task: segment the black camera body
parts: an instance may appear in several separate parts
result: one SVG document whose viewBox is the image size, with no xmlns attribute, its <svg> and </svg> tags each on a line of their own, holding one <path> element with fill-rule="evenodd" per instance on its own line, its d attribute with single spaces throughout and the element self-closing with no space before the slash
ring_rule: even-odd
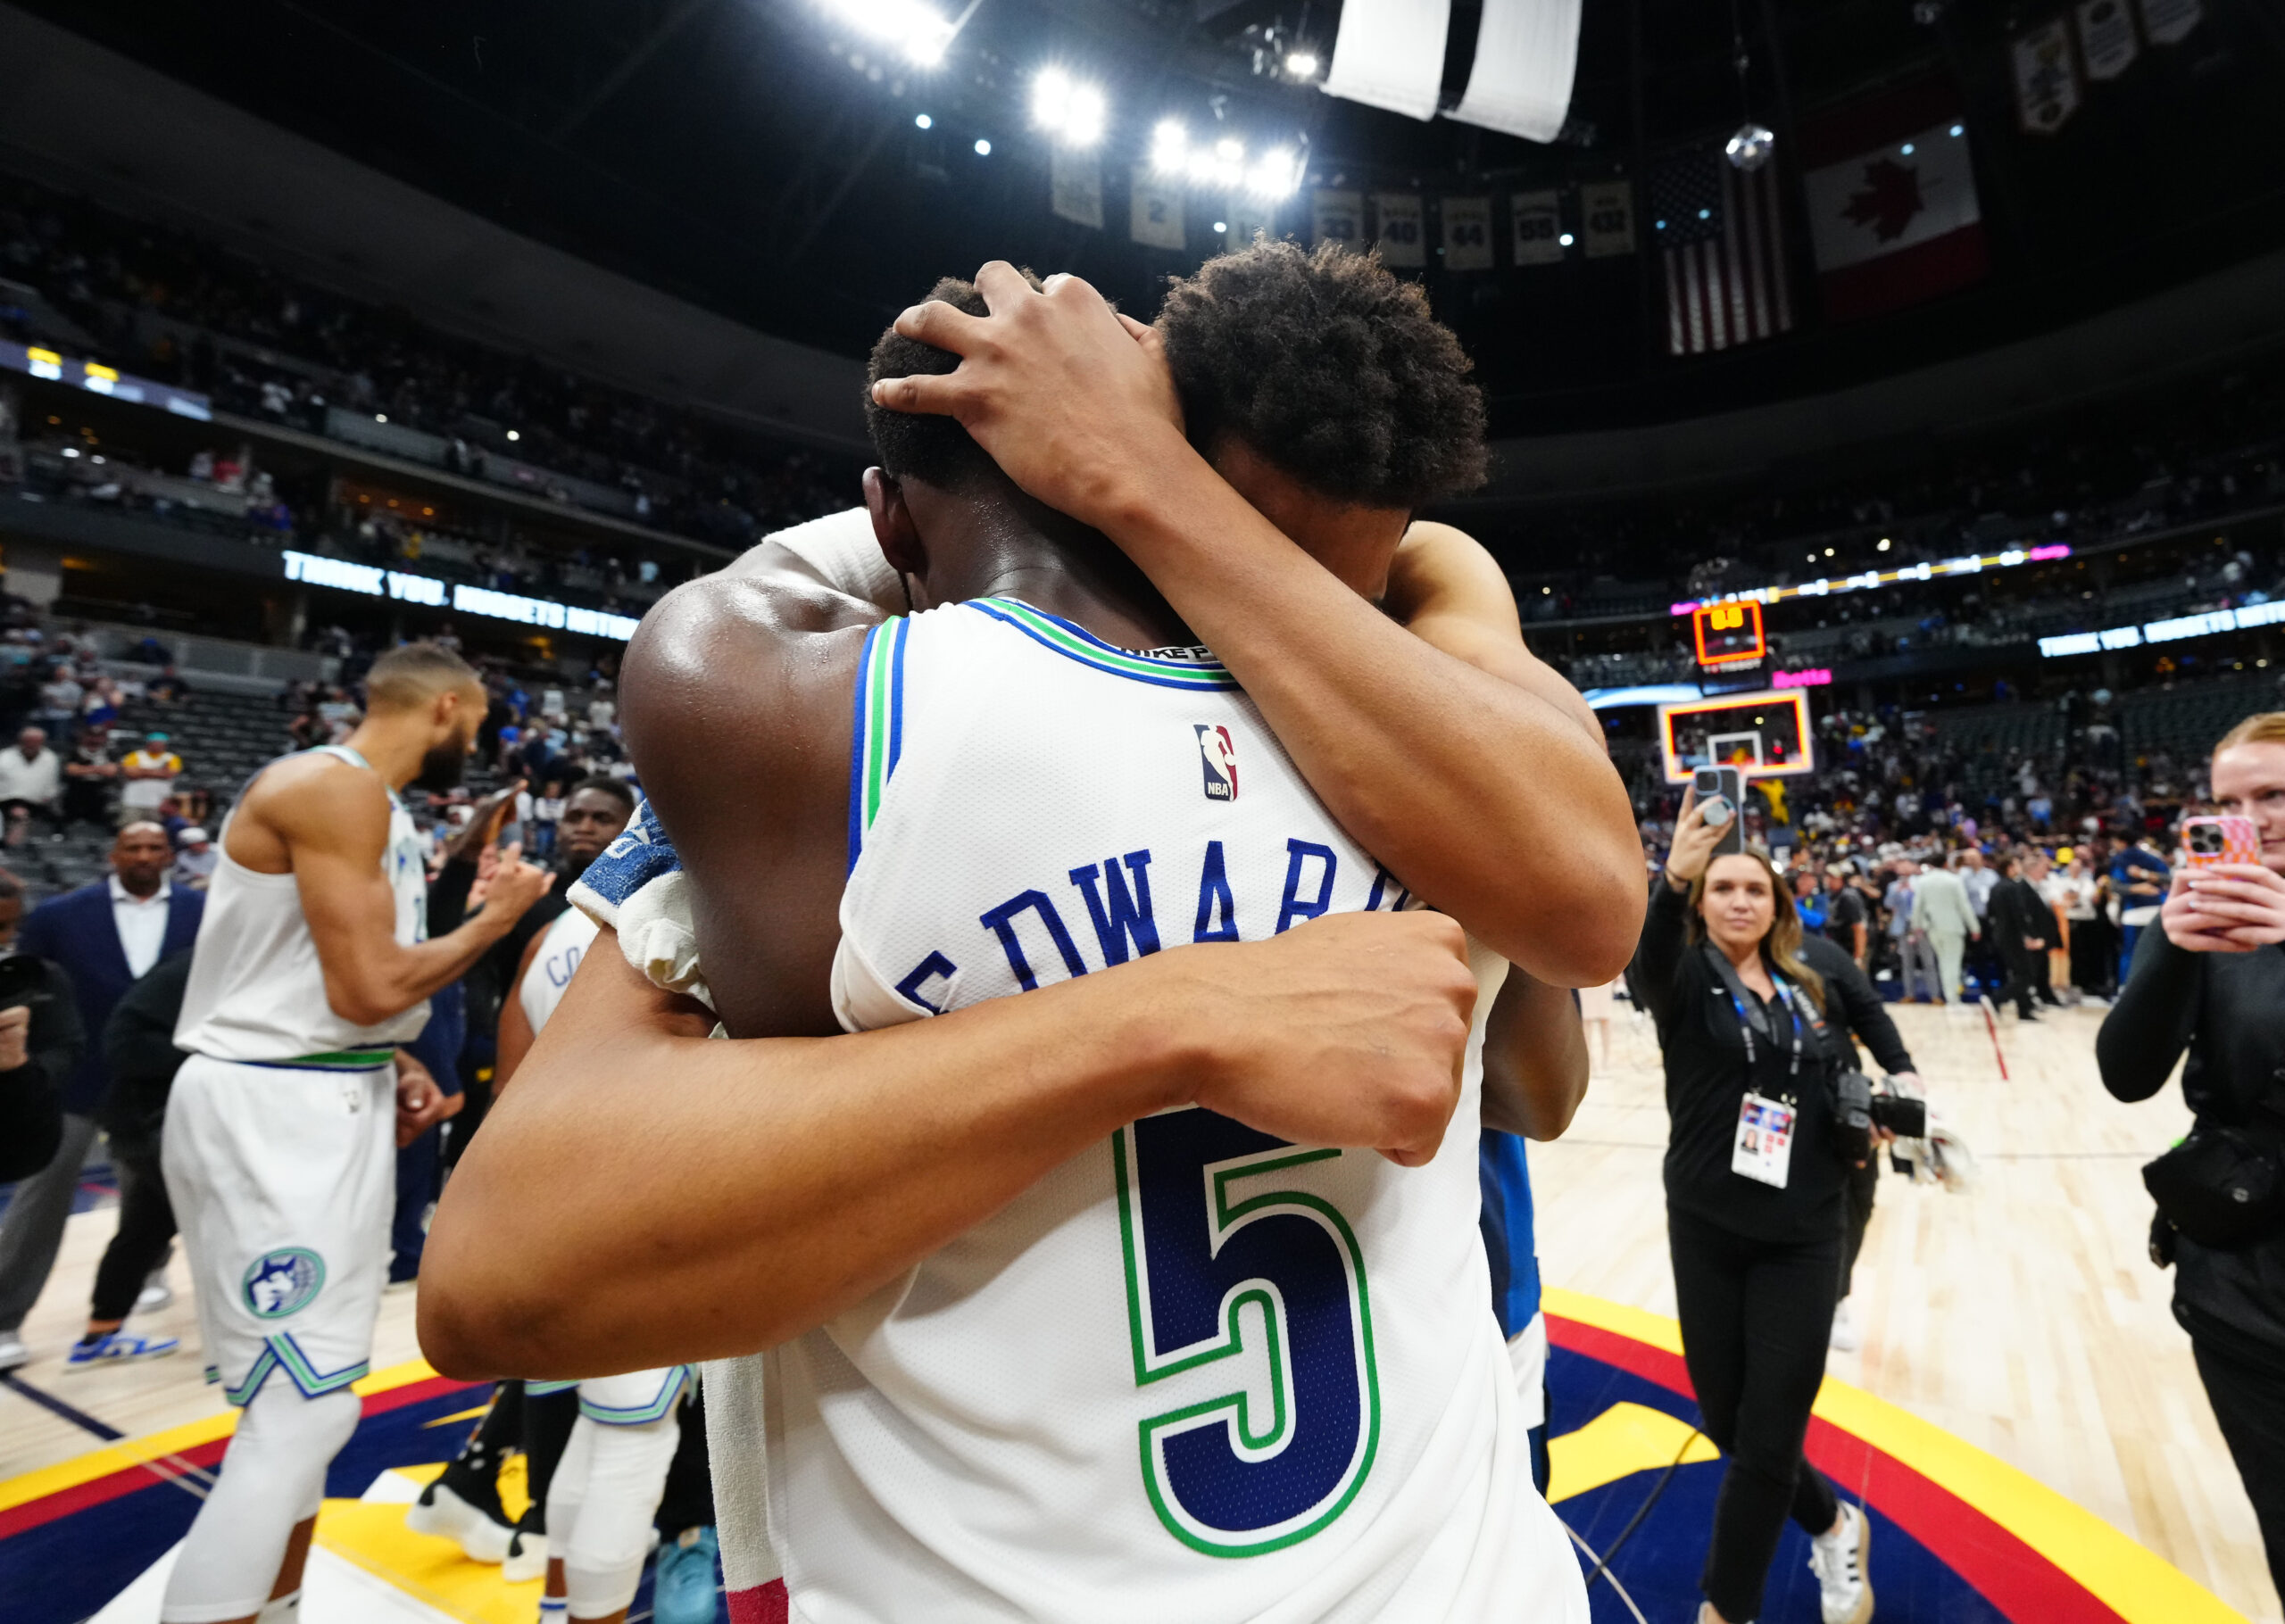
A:
<svg viewBox="0 0 2285 1624">
<path fill-rule="evenodd" d="M 37 1006 L 52 1001 L 46 961 L 35 955 L 16 951 L 0 952 L 0 1009 Z"/>
<path fill-rule="evenodd" d="M 1885 1081 L 1877 1086 L 1863 1073 L 1849 1068 L 1837 1073 L 1833 1083 L 1836 1153 L 1846 1165 L 1856 1166 L 1873 1156 L 1873 1136 L 1876 1126 L 1900 1139 L 1918 1139 L 1926 1137 L 1927 1121 L 1925 1100 L 1891 1089 Z"/>
</svg>

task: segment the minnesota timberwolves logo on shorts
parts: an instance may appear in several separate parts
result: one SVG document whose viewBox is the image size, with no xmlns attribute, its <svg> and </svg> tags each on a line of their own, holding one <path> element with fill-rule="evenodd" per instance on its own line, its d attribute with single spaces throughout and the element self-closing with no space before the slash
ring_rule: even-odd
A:
<svg viewBox="0 0 2285 1624">
<path fill-rule="evenodd" d="M 248 1269 L 242 1288 L 248 1305 L 257 1316 L 275 1319 L 292 1314 L 312 1301 L 324 1281 L 325 1267 L 317 1252 L 299 1247 L 277 1249 L 262 1255 Z"/>
<path fill-rule="evenodd" d="M 1227 727 L 1217 725 L 1193 725 L 1201 757 L 1205 796 L 1211 800 L 1234 801 L 1237 792 L 1237 771 L 1234 742 Z"/>
</svg>

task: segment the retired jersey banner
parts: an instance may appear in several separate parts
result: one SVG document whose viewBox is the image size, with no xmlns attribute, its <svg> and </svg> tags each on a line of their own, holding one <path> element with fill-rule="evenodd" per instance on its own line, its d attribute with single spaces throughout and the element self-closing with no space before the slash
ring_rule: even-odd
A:
<svg viewBox="0 0 2285 1624">
<path fill-rule="evenodd" d="M 1374 195 L 1377 221 L 1376 244 L 1383 263 L 1393 269 L 1420 269 L 1426 263 L 1422 196 L 1414 193 L 1385 193 Z"/>
<path fill-rule="evenodd" d="M 2082 0 L 2074 9 L 2081 55 L 2089 79 L 2098 83 L 2117 79 L 2135 62 L 2140 47 L 2128 0 Z"/>
<path fill-rule="evenodd" d="M 1363 247 L 1362 194 L 1352 190 L 1317 189 L 1313 197 L 1313 240 L 1319 244 L 1331 242 L 1349 248 Z"/>
<path fill-rule="evenodd" d="M 2079 104 L 2081 91 L 2068 31 L 2059 17 L 2015 38 L 2010 46 L 2020 124 L 2029 133 L 2052 133 L 2070 118 Z"/>
<path fill-rule="evenodd" d="M 1615 256 L 1636 252 L 1633 187 L 1630 182 L 1623 180 L 1582 185 L 1579 194 L 1584 253 L 1590 258 Z"/>
<path fill-rule="evenodd" d="M 2152 44 L 2169 45 L 2178 43 L 2190 33 L 2203 19 L 2202 0 L 2141 0 L 2140 7 L 2145 35 Z"/>
<path fill-rule="evenodd" d="M 1956 93 L 1941 80 L 1924 80 L 1803 120 L 1799 137 L 1804 189 L 1823 304 L 1829 317 L 1842 319 L 1874 315 L 1950 291 L 1982 278 L 1990 263 L 1965 127 Z"/>
<path fill-rule="evenodd" d="M 1511 198 L 1512 261 L 1518 266 L 1560 262 L 1566 255 L 1561 242 L 1560 195 L 1554 189 L 1512 194 Z"/>
<path fill-rule="evenodd" d="M 1184 216 L 1184 195 L 1178 184 L 1155 173 L 1151 167 L 1139 165 L 1134 167 L 1131 186 L 1130 234 L 1135 244 L 1179 251 L 1186 246 Z"/>
<path fill-rule="evenodd" d="M 1103 226 L 1101 168 L 1093 153 L 1072 151 L 1058 144 L 1051 154 L 1051 205 L 1055 215 L 1100 230 Z"/>
<path fill-rule="evenodd" d="M 1491 269 L 1493 264 L 1491 205 L 1490 197 L 1445 197 L 1441 209 L 1444 269 L 1451 271 L 1475 271 Z"/>
</svg>

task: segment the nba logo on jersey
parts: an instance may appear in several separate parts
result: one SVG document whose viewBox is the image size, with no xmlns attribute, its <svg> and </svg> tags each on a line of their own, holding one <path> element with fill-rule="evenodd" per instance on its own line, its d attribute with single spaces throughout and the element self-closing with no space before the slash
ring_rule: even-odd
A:
<svg viewBox="0 0 2285 1624">
<path fill-rule="evenodd" d="M 244 1293 L 248 1307 L 260 1317 L 271 1319 L 285 1317 L 307 1305 L 316 1295 L 324 1280 L 324 1264 L 315 1252 L 304 1247 L 288 1247 L 265 1254 L 249 1268 L 244 1280 Z"/>
<path fill-rule="evenodd" d="M 1234 742 L 1226 725 L 1193 724 L 1201 753 L 1206 798 L 1226 801 L 1234 800 L 1237 791 L 1237 775 Z"/>
</svg>

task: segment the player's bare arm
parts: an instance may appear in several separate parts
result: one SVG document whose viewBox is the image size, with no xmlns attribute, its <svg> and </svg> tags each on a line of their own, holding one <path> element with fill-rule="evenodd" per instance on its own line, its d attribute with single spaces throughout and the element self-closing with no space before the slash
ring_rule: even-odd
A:
<svg viewBox="0 0 2285 1624">
<path fill-rule="evenodd" d="M 818 1325 L 1001 1207 L 1086 1145 L 1141 1115 L 1193 1101 L 1298 1142 L 1376 1148 L 1410 1164 L 1432 1155 L 1458 1098 L 1458 1068 L 1474 992 L 1456 925 L 1436 916 L 1348 915 L 1313 922 L 1266 942 L 1186 947 L 911 1025 L 839 1036 L 827 987 L 845 854 L 848 700 L 858 639 L 794 633 L 753 587 L 711 580 L 681 589 L 648 619 L 627 657 L 627 724 L 652 799 L 700 897 L 701 951 L 723 1022 L 739 1042 L 707 1041 L 711 1016 L 644 981 L 604 933 L 446 1194 L 425 1261 L 420 1334 L 431 1360 L 451 1372 L 590 1373 L 750 1352 Z M 573 1200 L 557 1173 L 568 1164 L 593 1171 Z M 635 1109 L 628 1080 L 665 1076 L 674 1089 L 644 1088 Z"/>
<path fill-rule="evenodd" d="M 1141 565 L 1172 606 L 1237 676 L 1309 781 L 1348 828 L 1423 896 L 1540 981 L 1564 986 L 1602 982 L 1630 957 L 1644 907 L 1632 806 L 1601 746 L 1565 708 L 1416 638 L 1372 607 L 1387 581 L 1342 578 L 1301 551 L 1188 443 L 1171 411 L 1164 366 L 1083 282 L 1059 278 L 1036 294 L 1013 269 L 995 262 L 978 275 L 994 313 L 977 319 L 934 302 L 906 311 L 897 330 L 964 356 L 955 374 L 883 381 L 876 394 L 882 405 L 954 415 L 1026 493 L 1105 532 Z"/>
<path fill-rule="evenodd" d="M 1483 1124 L 1543 1142 L 1558 1138 L 1568 1126 L 1589 1087 L 1590 1060 L 1577 1006 L 1571 990 L 1539 982 L 1519 969 L 1511 968 L 1488 1015 L 1483 1049 Z"/>
<path fill-rule="evenodd" d="M 381 863 L 388 842 L 389 805 L 375 792 L 372 774 L 326 755 L 309 755 L 278 763 L 260 775 L 228 827 L 223 846 L 232 860 L 261 874 L 292 874 L 324 973 L 328 1001 L 341 1018 L 361 1025 L 379 1023 L 414 1005 L 462 975 L 546 889 L 553 877 L 526 864 L 503 865 L 483 911 L 444 936 L 405 947 L 395 940 L 395 900 Z"/>
</svg>

